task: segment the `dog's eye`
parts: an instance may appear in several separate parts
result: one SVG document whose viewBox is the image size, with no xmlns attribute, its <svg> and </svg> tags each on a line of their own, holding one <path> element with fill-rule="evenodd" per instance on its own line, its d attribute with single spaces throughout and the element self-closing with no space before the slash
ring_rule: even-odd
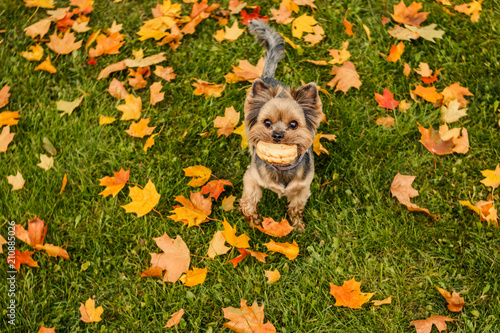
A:
<svg viewBox="0 0 500 333">
<path fill-rule="evenodd" d="M 291 121 L 288 126 L 289 128 L 293 130 L 297 129 L 298 125 L 299 124 L 295 121 Z"/>
<path fill-rule="evenodd" d="M 268 129 L 272 124 L 272 123 L 269 119 L 265 119 L 267 120 L 264 120 L 264 124 Z"/>
</svg>

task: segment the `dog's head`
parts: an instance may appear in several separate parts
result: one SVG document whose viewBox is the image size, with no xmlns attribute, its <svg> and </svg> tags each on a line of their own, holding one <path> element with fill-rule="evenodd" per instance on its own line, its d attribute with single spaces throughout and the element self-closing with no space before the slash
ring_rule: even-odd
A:
<svg viewBox="0 0 500 333">
<path fill-rule="evenodd" d="M 249 143 L 255 147 L 259 141 L 297 146 L 299 155 L 303 154 L 312 145 L 316 131 L 323 117 L 322 108 L 322 103 L 319 97 L 317 84 L 311 83 L 291 90 L 278 86 L 273 87 L 265 83 L 260 79 L 256 79 L 247 95 L 244 108 L 245 116 L 245 122 Z"/>
</svg>

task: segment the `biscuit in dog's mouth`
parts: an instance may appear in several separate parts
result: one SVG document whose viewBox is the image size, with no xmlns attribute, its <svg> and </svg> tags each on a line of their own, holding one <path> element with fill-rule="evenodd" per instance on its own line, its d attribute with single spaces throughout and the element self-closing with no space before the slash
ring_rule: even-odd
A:
<svg viewBox="0 0 500 333">
<path fill-rule="evenodd" d="M 297 158 L 298 154 L 297 146 L 293 145 L 277 144 L 260 141 L 257 145 L 256 150 L 257 155 L 263 160 L 269 163 L 280 165 L 285 165 L 289 164 Z"/>
</svg>

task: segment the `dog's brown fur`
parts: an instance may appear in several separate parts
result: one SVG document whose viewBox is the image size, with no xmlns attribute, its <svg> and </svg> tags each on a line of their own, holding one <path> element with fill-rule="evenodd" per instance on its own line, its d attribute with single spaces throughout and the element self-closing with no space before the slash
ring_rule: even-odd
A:
<svg viewBox="0 0 500 333">
<path fill-rule="evenodd" d="M 291 89 L 272 78 L 264 78 L 255 80 L 247 95 L 244 107 L 246 132 L 248 139 L 252 160 L 244 176 L 244 184 L 243 193 L 240 203 L 240 210 L 251 226 L 262 223 L 256 207 L 262 196 L 262 188 L 266 188 L 275 192 L 280 196 L 286 196 L 289 202 L 288 209 L 288 214 L 293 226 L 298 230 L 303 230 L 305 226 L 302 219 L 305 206 L 310 193 L 310 187 L 314 174 L 314 165 L 312 147 L 317 128 L 323 116 L 322 109 L 322 104 L 318 94 L 318 89 L 315 83 L 310 83 L 302 87 Z M 260 141 L 297 146 L 299 157 L 289 165 L 296 167 L 287 170 L 281 170 L 259 158 L 256 153 L 256 146 Z M 277 133 L 282 134 L 282 138 L 278 141 L 272 136 Z M 292 121 L 296 121 L 298 125 L 295 130 L 291 125 Z M 266 25 L 259 23 L 265 29 L 270 28 Z M 301 154 L 305 155 L 300 159 Z M 268 45 L 268 54 L 270 49 Z"/>
</svg>

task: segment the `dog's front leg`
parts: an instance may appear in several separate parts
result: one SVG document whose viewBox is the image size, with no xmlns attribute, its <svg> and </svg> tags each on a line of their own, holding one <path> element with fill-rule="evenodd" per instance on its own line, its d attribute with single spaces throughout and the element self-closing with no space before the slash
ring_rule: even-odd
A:
<svg viewBox="0 0 500 333">
<path fill-rule="evenodd" d="M 259 225 L 261 224 L 261 219 L 259 215 L 257 206 L 262 196 L 262 189 L 252 175 L 249 168 L 245 173 L 243 181 L 244 182 L 242 198 L 240 200 L 240 206 L 239 208 L 243 215 L 244 215 L 245 219 L 250 226 Z"/>
<path fill-rule="evenodd" d="M 289 216 L 293 226 L 297 231 L 301 231 L 305 230 L 305 225 L 303 221 L 304 208 L 309 197 L 311 193 L 308 185 L 307 187 L 301 187 L 295 190 L 290 192 L 287 196 L 289 203 L 288 210 L 287 212 Z"/>
</svg>

